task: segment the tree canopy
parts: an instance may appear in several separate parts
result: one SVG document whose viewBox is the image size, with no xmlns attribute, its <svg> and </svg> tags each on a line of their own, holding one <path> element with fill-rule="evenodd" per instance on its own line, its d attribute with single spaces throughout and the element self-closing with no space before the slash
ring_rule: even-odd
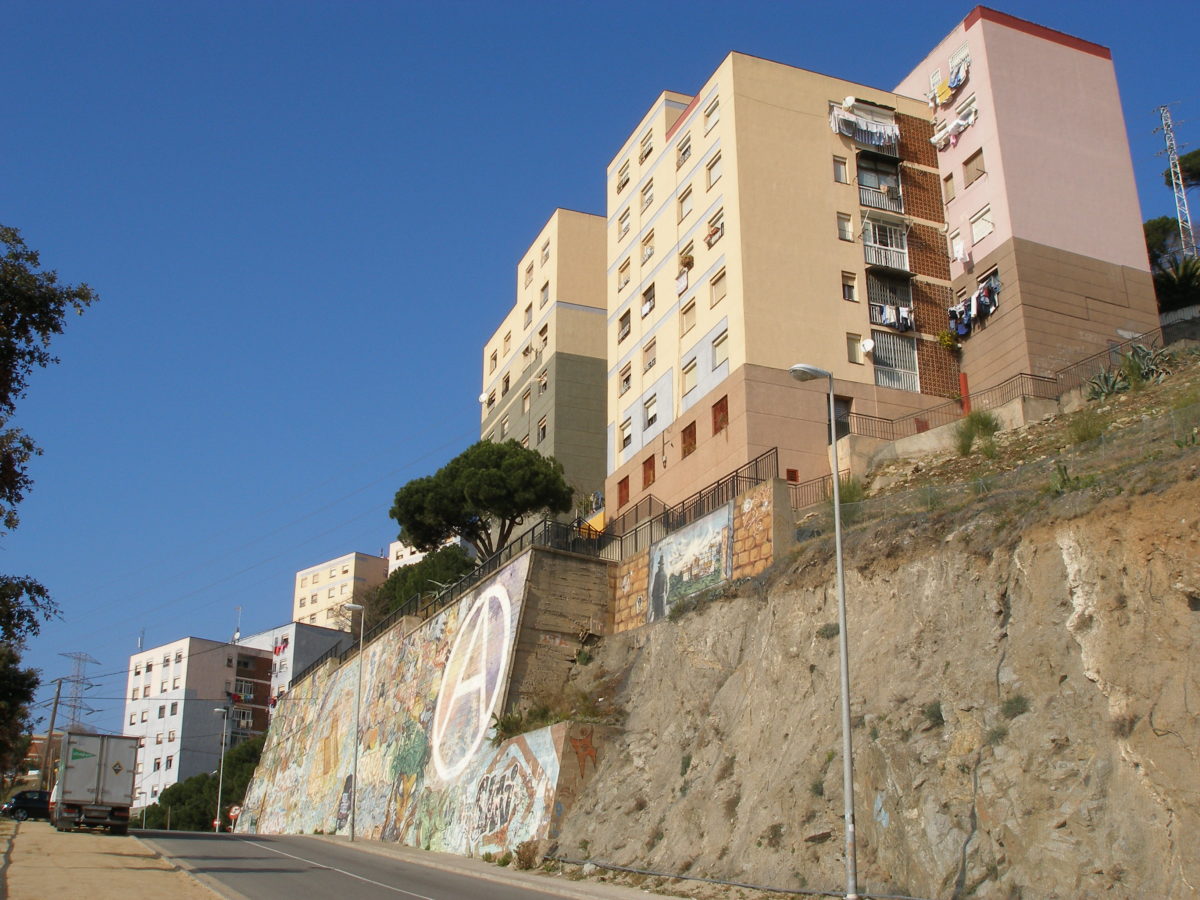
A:
<svg viewBox="0 0 1200 900">
<path fill-rule="evenodd" d="M 417 562 L 397 569 L 375 591 L 364 604 L 368 610 L 368 627 L 400 607 L 415 596 L 438 590 L 441 586 L 451 584 L 476 566 L 476 562 L 458 545 L 442 546 L 429 553 Z"/>
<path fill-rule="evenodd" d="M 1165 268 L 1154 273 L 1154 286 L 1160 312 L 1167 312 L 1200 304 L 1200 260 L 1193 258 L 1183 258 L 1176 260 Z"/>
<path fill-rule="evenodd" d="M 1185 191 L 1200 185 L 1200 149 L 1182 155 L 1178 158 Z M 1164 182 L 1168 187 L 1172 187 L 1171 169 L 1167 168 L 1164 172 Z"/>
<path fill-rule="evenodd" d="M 26 467 L 30 459 L 41 452 L 32 439 L 18 428 L 8 425 L 18 400 L 24 397 L 31 372 L 58 361 L 48 350 L 52 337 L 62 333 L 68 311 L 82 312 L 99 298 L 87 284 L 61 284 L 55 271 L 41 269 L 39 253 L 27 247 L 17 229 L 0 225 L 0 360 L 0 534 L 18 526 L 17 507 L 32 484 Z M 57 610 L 45 588 L 30 577 L 0 576 L 0 640 L 19 642 L 38 632 L 41 621 L 54 615 Z"/>
<path fill-rule="evenodd" d="M 209 831 L 213 828 L 212 821 L 216 812 L 218 776 L 208 773 L 201 773 L 166 788 L 159 796 L 157 802 L 146 809 L 146 828 L 166 828 L 169 814 L 171 830 Z M 266 736 L 262 734 L 241 743 L 227 751 L 224 758 L 224 781 L 222 785 L 222 827 L 230 826 L 227 812 L 231 807 L 242 803 L 248 786 L 260 759 Z M 218 763 L 214 759 L 214 771 Z"/>
<path fill-rule="evenodd" d="M 399 538 L 417 549 L 431 551 L 455 536 L 470 542 L 482 559 L 492 555 L 505 545 L 526 516 L 536 513 L 564 513 L 571 509 L 573 490 L 565 481 L 561 463 L 511 440 L 504 442 L 481 441 L 468 448 L 432 475 L 411 481 L 397 492 L 389 515 L 401 526 Z"/>
<path fill-rule="evenodd" d="M 1152 272 L 1163 272 L 1178 257 L 1180 248 L 1179 222 L 1175 217 L 1161 216 L 1147 220 L 1143 224 L 1143 230 Z"/>
<path fill-rule="evenodd" d="M 33 700 L 39 681 L 37 670 L 20 668 L 20 653 L 12 644 L 0 643 L 0 771 L 13 771 L 21 762 L 29 740 L 25 735 L 28 725 L 28 706 Z"/>
</svg>

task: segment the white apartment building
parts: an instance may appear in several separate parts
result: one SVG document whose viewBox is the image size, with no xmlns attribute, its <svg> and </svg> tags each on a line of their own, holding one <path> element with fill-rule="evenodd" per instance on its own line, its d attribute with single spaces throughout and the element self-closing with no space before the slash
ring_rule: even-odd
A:
<svg viewBox="0 0 1200 900">
<path fill-rule="evenodd" d="M 346 631 L 351 630 L 351 620 L 341 609 L 346 603 L 356 602 L 356 594 L 382 584 L 388 573 L 388 562 L 387 558 L 355 552 L 307 568 L 296 573 L 293 597 L 293 621 Z"/>
</svg>

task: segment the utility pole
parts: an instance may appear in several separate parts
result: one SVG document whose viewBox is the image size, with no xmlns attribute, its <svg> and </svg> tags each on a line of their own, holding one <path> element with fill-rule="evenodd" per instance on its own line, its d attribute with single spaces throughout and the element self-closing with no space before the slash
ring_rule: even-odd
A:
<svg viewBox="0 0 1200 900">
<path fill-rule="evenodd" d="M 1187 200 L 1169 108 L 1165 106 L 1158 106 L 1161 122 L 1161 127 L 1164 137 L 1176 207 L 1180 238 L 1181 256 L 1194 258 L 1198 255 L 1188 207 Z"/>
<path fill-rule="evenodd" d="M 63 679 L 71 683 L 71 692 L 69 698 L 64 704 L 71 712 L 68 729 L 80 723 L 82 712 L 91 713 L 95 711 L 83 701 L 83 691 L 88 686 L 84 673 L 85 667 L 90 664 L 99 664 L 99 661 L 95 659 L 85 652 L 78 651 L 74 652 L 63 652 L 58 655 L 74 660 L 72 677 Z"/>
<path fill-rule="evenodd" d="M 56 688 L 49 721 L 49 725 L 46 736 L 39 779 L 39 789 L 46 790 L 48 785 L 48 771 L 56 717 L 64 678 L 61 677 L 55 680 Z"/>
</svg>

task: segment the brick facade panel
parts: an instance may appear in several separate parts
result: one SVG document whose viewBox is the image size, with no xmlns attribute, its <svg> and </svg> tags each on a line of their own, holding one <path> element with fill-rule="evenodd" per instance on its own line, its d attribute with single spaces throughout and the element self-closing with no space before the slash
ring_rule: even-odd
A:
<svg viewBox="0 0 1200 900">
<path fill-rule="evenodd" d="M 933 135 L 933 126 L 931 121 L 898 113 L 895 118 L 900 130 L 899 155 L 905 161 L 934 168 L 938 167 L 937 150 L 929 140 Z"/>
<path fill-rule="evenodd" d="M 919 340 L 917 342 L 918 367 L 920 376 L 920 389 L 923 394 L 945 397 L 957 397 L 959 393 L 959 361 L 956 353 L 944 347 L 935 340 Z"/>
<path fill-rule="evenodd" d="M 926 334 L 936 335 L 948 328 L 949 321 L 947 311 L 952 302 L 952 290 L 947 286 L 939 285 L 913 280 L 912 286 L 915 326 L 917 331 Z"/>
<path fill-rule="evenodd" d="M 941 191 L 940 179 L 936 173 L 903 165 L 900 170 L 901 178 L 901 186 L 905 213 L 914 217 L 937 222 L 945 222 Z"/>
<path fill-rule="evenodd" d="M 908 247 L 911 270 L 919 274 L 946 280 L 950 279 L 949 261 L 947 253 L 945 240 L 936 227 L 926 225 L 916 224 L 908 232 Z"/>
</svg>

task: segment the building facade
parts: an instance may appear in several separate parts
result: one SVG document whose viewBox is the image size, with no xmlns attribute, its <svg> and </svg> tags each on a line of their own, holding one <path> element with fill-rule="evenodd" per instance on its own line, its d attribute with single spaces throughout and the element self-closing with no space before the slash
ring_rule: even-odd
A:
<svg viewBox="0 0 1200 900">
<path fill-rule="evenodd" d="M 352 622 L 342 609 L 345 604 L 360 601 L 355 599 L 361 592 L 379 586 L 388 576 L 388 560 L 383 557 L 356 552 L 296 572 L 293 596 L 293 621 L 346 631 L 351 630 Z"/>
<path fill-rule="evenodd" d="M 589 511 L 604 482 L 605 361 L 604 320 L 606 304 L 603 277 L 605 230 L 603 217 L 558 208 L 523 255 L 517 266 L 516 303 L 484 346 L 480 438 L 496 441 L 512 439 L 562 463 L 566 480 L 575 490 L 578 511 Z"/>
</svg>

